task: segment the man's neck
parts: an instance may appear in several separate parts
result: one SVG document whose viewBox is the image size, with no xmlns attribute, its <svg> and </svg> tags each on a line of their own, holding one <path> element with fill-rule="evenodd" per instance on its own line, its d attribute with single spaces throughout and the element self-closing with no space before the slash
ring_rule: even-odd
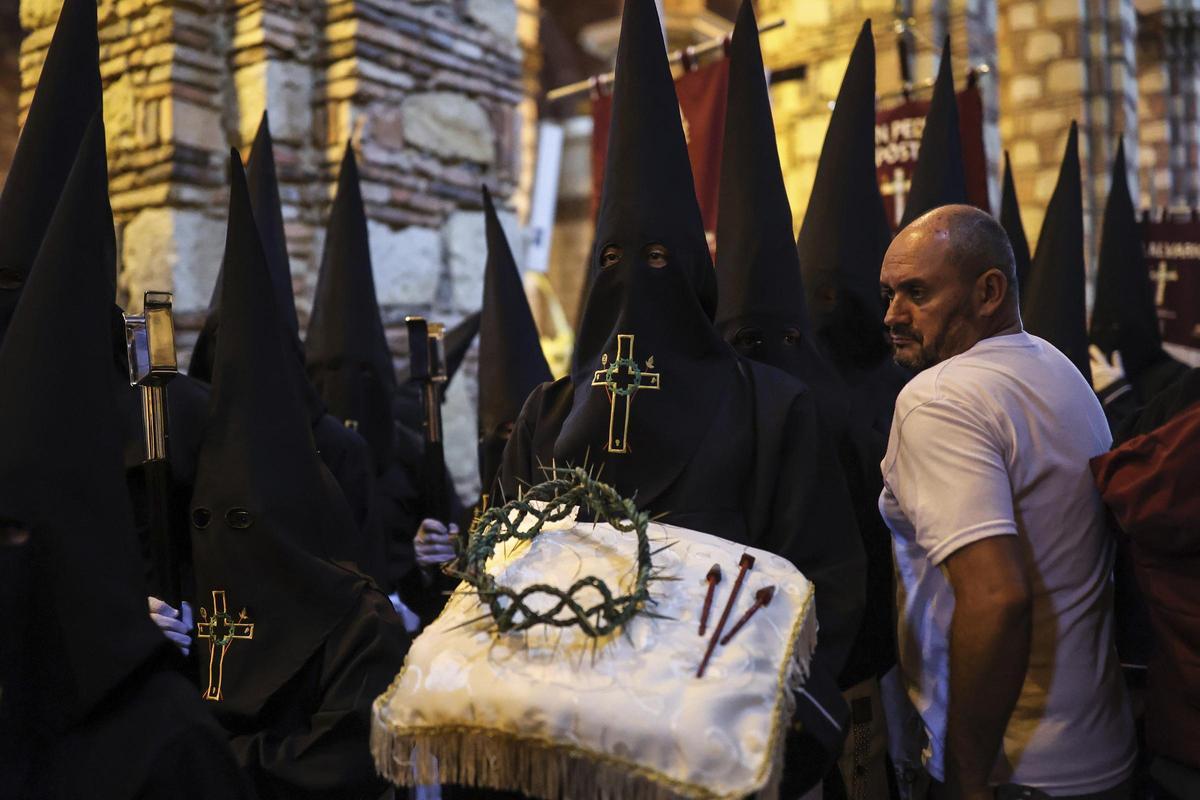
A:
<svg viewBox="0 0 1200 800">
<path fill-rule="evenodd" d="M 1023 332 L 1023 325 L 1019 313 L 1015 311 L 1010 313 L 999 315 L 994 319 L 988 321 L 980 338 L 981 342 L 984 339 L 1015 334 Z"/>
</svg>

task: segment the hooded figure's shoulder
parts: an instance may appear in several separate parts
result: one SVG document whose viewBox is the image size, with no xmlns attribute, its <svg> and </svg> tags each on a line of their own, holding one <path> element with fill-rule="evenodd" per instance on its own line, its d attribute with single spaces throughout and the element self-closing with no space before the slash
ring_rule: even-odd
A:
<svg viewBox="0 0 1200 800">
<path fill-rule="evenodd" d="M 559 379 L 541 384 L 533 389 L 526 399 L 518 418 L 522 425 L 527 426 L 531 431 L 541 425 L 553 425 L 557 430 L 571 409 L 574 398 L 574 388 L 571 377 L 567 375 Z"/>
<path fill-rule="evenodd" d="M 173 670 L 158 668 L 126 684 L 118 701 L 108 703 L 58 742 L 49 761 L 63 768 L 56 771 L 55 788 L 65 796 L 120 796 L 196 798 L 249 798 L 253 796 L 228 745 L 226 735 L 189 681 Z M 123 767 L 115 771 L 110 767 L 118 759 Z"/>
<path fill-rule="evenodd" d="M 799 378 L 773 366 L 752 360 L 738 354 L 739 368 L 753 394 L 756 405 L 761 411 L 767 409 L 779 409 L 785 411 L 795 405 L 797 400 L 802 398 L 802 403 L 808 407 L 813 407 L 813 394 L 808 384 Z"/>
</svg>

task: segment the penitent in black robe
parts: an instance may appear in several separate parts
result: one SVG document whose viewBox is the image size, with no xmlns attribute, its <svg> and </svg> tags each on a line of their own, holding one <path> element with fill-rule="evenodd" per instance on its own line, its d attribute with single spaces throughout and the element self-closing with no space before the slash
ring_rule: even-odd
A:
<svg viewBox="0 0 1200 800">
<path fill-rule="evenodd" d="M 357 600 L 301 668 L 263 704 L 257 714 L 246 716 L 218 712 L 218 718 L 228 734 L 230 746 L 249 777 L 260 800 L 305 800 L 312 797 L 348 800 L 379 797 L 387 786 L 376 776 L 369 746 L 372 701 L 394 680 L 406 653 L 407 636 L 388 599 L 364 579 Z"/>
<path fill-rule="evenodd" d="M 177 672 L 169 669 L 165 660 L 155 671 L 133 676 L 94 713 L 32 759 L 35 773 L 44 776 L 42 784 L 30 788 L 30 797 L 81 798 L 137 798 L 141 800 L 238 800 L 255 797 L 245 776 L 231 756 L 225 733 L 204 707 L 193 684 Z"/>
<path fill-rule="evenodd" d="M 737 392 L 728 393 L 714 422 L 702 431 L 678 431 L 680 437 L 700 436 L 694 456 L 660 492 L 636 496 L 637 507 L 663 515 L 662 522 L 689 528 L 776 553 L 789 559 L 816 586 L 817 612 L 821 627 L 819 657 L 834 676 L 840 670 L 858 630 L 863 604 L 864 582 L 862 548 L 830 435 L 819 421 L 812 395 L 800 382 L 776 369 L 739 357 L 740 379 Z M 519 486 L 541 482 L 542 466 L 552 463 L 556 439 L 573 402 L 573 387 L 568 377 L 534 389 L 519 417 L 504 456 L 500 480 L 507 496 L 515 497 Z"/>
</svg>

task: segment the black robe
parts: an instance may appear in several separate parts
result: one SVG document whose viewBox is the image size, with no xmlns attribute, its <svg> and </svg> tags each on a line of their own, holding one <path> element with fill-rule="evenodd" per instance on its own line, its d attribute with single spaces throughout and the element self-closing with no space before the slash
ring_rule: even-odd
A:
<svg viewBox="0 0 1200 800">
<path fill-rule="evenodd" d="M 374 474 L 369 446 L 361 437 L 331 415 L 324 414 L 313 423 L 313 438 L 322 461 L 330 470 L 349 504 L 355 521 L 361 531 L 365 528 L 372 494 Z M 369 547 L 364 543 L 362 547 Z"/>
<path fill-rule="evenodd" d="M 418 435 L 398 425 L 392 451 L 392 463 L 376 480 L 371 505 L 372 525 L 376 526 L 378 539 L 383 543 L 383 576 L 379 583 L 389 592 L 396 592 L 407 607 L 419 616 L 423 626 L 437 617 L 457 582 L 447 578 L 438 571 L 419 567 L 415 558 L 414 538 L 422 520 L 431 516 L 422 484 L 423 444 Z M 454 488 L 453 480 L 447 472 L 444 483 L 452 519 L 464 532 L 468 523 L 466 511 Z"/>
<path fill-rule="evenodd" d="M 409 638 L 386 596 L 364 582 L 357 602 L 297 673 L 270 697 L 254 717 L 217 716 L 228 733 L 230 745 L 250 779 L 260 800 L 300 800 L 308 798 L 347 800 L 379 797 L 388 786 L 376 773 L 369 745 L 372 701 L 388 687 L 401 668 Z M 200 640 L 194 647 L 204 649 L 206 644 Z"/>
<path fill-rule="evenodd" d="M 238 800 L 255 796 L 233 756 L 220 727 L 203 705 L 196 687 L 178 673 L 159 666 L 148 673 L 135 674 L 86 719 L 39 753 L 34 762 L 45 781 L 26 795 L 9 795 L 5 789 L 4 797 L 92 798 L 154 800 Z"/>
<path fill-rule="evenodd" d="M 693 457 L 676 478 L 656 496 L 637 495 L 638 507 L 664 514 L 663 522 L 712 534 L 787 557 L 814 584 L 821 633 L 814 664 L 821 664 L 830 676 L 839 674 L 857 633 L 864 606 L 864 554 L 829 432 L 820 423 L 812 395 L 800 382 L 773 368 L 739 357 L 740 391 L 728 395 L 715 423 L 703 431 L 678 431 L 680 436 L 702 435 Z M 522 411 L 505 452 L 500 479 L 507 496 L 514 497 L 519 486 L 542 481 L 541 465 L 551 463 L 556 438 L 573 402 L 573 385 L 567 377 L 533 390 Z"/>
</svg>

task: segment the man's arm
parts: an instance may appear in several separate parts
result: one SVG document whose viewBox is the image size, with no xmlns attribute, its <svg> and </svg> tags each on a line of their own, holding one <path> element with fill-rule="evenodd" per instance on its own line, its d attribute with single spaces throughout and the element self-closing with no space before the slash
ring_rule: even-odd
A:
<svg viewBox="0 0 1200 800">
<path fill-rule="evenodd" d="M 954 592 L 955 605 L 950 632 L 950 678 L 945 777 L 950 797 L 972 800 L 994 797 L 988 780 L 1001 748 L 1006 725 L 1019 697 L 1028 666 L 1032 621 L 1032 601 L 1030 585 L 1018 537 L 1006 535 L 982 539 L 957 550 L 943 562 Z"/>
</svg>

